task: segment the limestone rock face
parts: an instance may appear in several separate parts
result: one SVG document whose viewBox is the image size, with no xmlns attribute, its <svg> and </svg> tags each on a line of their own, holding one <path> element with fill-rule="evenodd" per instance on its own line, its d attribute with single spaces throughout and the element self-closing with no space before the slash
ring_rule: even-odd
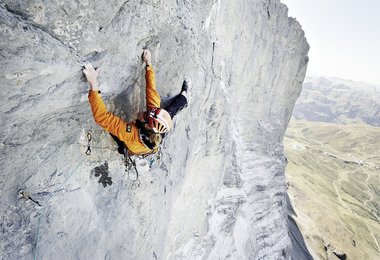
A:
<svg viewBox="0 0 380 260">
<path fill-rule="evenodd" d="M 0 13 L 1 157 L 2 177 L 0 181 L 1 232 L 0 257 L 6 259 L 150 259 L 226 259 L 287 259 L 292 251 L 286 220 L 286 193 L 282 141 L 295 101 L 299 95 L 306 70 L 308 46 L 299 23 L 287 17 L 287 7 L 276 0 L 206 1 L 145 0 L 141 1 L 33 0 L 29 1 L 1 0 Z M 164 138 L 161 161 L 155 161 L 149 171 L 140 171 L 138 181 L 124 170 L 123 160 L 110 136 L 94 123 L 87 99 L 88 86 L 81 73 L 83 61 L 102 69 L 99 79 L 103 97 L 110 110 L 127 120 L 135 120 L 138 111 L 144 109 L 145 88 L 144 67 L 140 59 L 143 46 L 152 50 L 157 85 L 164 104 L 177 94 L 184 78 L 190 81 L 189 104 L 174 120 L 174 130 Z M 18 197 L 19 189 L 25 190 L 38 203 Z M 84 154 L 90 144 L 92 155 Z M 92 134 L 90 143 L 86 136 L 90 129 Z"/>
</svg>

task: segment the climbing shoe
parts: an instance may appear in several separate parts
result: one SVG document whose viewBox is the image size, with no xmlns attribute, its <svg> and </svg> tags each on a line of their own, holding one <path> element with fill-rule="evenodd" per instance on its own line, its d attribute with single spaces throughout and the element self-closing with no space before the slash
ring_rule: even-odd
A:
<svg viewBox="0 0 380 260">
<path fill-rule="evenodd" d="M 182 85 L 181 92 L 181 94 L 184 90 L 187 94 L 188 87 L 188 84 L 186 80 L 184 80 Z"/>
</svg>

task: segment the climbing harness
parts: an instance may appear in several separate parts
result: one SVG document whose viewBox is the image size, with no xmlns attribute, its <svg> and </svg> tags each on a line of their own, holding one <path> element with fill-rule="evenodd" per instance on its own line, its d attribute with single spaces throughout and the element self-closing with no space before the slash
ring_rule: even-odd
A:
<svg viewBox="0 0 380 260">
<path fill-rule="evenodd" d="M 33 199 L 26 191 L 21 189 L 19 192 L 20 198 L 23 199 L 30 200 L 35 203 L 39 206 L 41 207 L 41 205 L 38 201 Z"/>
<path fill-rule="evenodd" d="M 87 138 L 88 142 L 87 149 L 85 153 L 87 155 L 91 155 L 91 149 L 92 133 L 90 129 L 87 134 Z"/>
</svg>

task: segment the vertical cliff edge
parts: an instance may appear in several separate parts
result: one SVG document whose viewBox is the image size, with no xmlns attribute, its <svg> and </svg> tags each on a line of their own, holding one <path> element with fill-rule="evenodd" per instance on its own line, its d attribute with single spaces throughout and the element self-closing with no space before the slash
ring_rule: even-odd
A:
<svg viewBox="0 0 380 260">
<path fill-rule="evenodd" d="M 208 1 L 114 0 L 107 1 L 69 0 L 62 1 L 35 0 L 30 1 L 0 0 L 0 77 L 1 165 L 0 194 L 1 225 L 0 259 L 201 259 L 288 259 L 292 248 L 287 222 L 285 167 L 282 140 L 306 72 L 308 45 L 300 25 L 287 15 L 287 8 L 277 0 Z M 174 119 L 174 130 L 164 138 L 161 163 L 155 163 L 149 172 L 140 172 L 139 183 L 134 183 L 124 170 L 123 160 L 110 136 L 94 123 L 87 99 L 88 86 L 81 73 L 83 61 L 89 61 L 102 70 L 99 78 L 102 94 L 110 110 L 128 120 L 134 120 L 138 111 L 144 108 L 145 83 L 144 68 L 140 58 L 143 46 L 152 51 L 158 89 L 165 103 L 178 93 L 184 76 L 191 82 L 189 105 Z M 19 198 L 19 189 L 25 190 L 37 203 Z M 92 130 L 91 155 L 85 155 L 88 143 L 87 132 Z"/>
</svg>

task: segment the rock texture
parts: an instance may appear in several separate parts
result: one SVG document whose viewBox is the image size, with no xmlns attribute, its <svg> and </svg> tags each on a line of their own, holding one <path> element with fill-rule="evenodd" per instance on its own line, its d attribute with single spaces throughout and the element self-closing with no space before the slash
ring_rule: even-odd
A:
<svg viewBox="0 0 380 260">
<path fill-rule="evenodd" d="M 287 17 L 287 8 L 277 0 L 208 1 L 204 0 L 188 1 L 161 0 L 97 1 L 78 0 L 58 1 L 37 0 L 27 1 L 1 0 L 0 8 L 1 102 L 1 157 L 2 177 L 0 181 L 1 229 L 0 257 L 7 259 L 171 259 L 287 259 L 291 253 L 291 244 L 287 225 L 286 194 L 282 140 L 306 71 L 308 47 L 299 23 Z M 165 138 L 161 163 L 140 174 L 138 183 L 125 173 L 123 163 L 112 139 L 93 122 L 87 99 L 87 87 L 80 69 L 85 60 L 102 69 L 100 79 L 102 92 L 109 109 L 128 120 L 134 120 L 138 111 L 144 108 L 144 68 L 139 57 L 144 46 L 152 51 L 159 91 L 165 103 L 178 92 L 184 76 L 191 81 L 190 105 L 175 120 L 175 129 Z M 27 191 L 41 206 L 32 201 L 18 198 L 19 189 Z M 91 155 L 86 156 L 88 130 L 92 130 Z"/>
</svg>

